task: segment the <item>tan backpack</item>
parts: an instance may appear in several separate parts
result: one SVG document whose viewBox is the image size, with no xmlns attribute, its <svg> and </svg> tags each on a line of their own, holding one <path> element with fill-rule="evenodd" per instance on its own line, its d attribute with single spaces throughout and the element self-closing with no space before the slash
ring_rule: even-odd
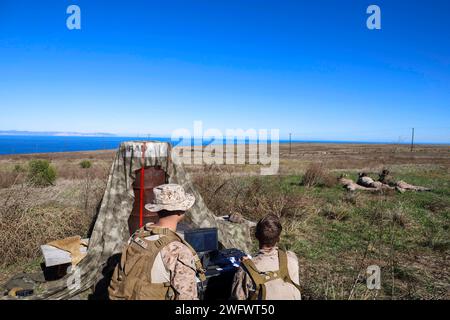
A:
<svg viewBox="0 0 450 320">
<path fill-rule="evenodd" d="M 293 282 L 289 274 L 287 255 L 285 251 L 278 249 L 279 267 L 279 271 L 274 271 L 260 272 L 257 268 L 253 261 L 249 259 L 242 261 L 243 268 L 251 278 L 255 286 L 255 291 L 250 294 L 249 299 L 252 300 L 262 300 L 285 299 L 293 299 L 295 295 L 301 298 L 300 291 L 300 286 Z"/>
<path fill-rule="evenodd" d="M 151 277 L 151 271 L 155 260 L 162 248 L 175 241 L 179 241 L 186 245 L 193 253 L 195 260 L 195 266 L 199 277 L 201 281 L 205 281 L 204 270 L 195 250 L 176 233 L 167 228 L 151 227 L 144 227 L 136 231 L 131 238 L 131 242 L 123 249 L 121 260 L 115 269 L 108 289 L 110 299 L 115 300 L 173 300 L 176 298 L 174 289 L 171 286 L 170 282 L 160 283 L 153 283 Z M 160 239 L 152 241 L 144 238 L 153 235 L 160 235 Z"/>
</svg>

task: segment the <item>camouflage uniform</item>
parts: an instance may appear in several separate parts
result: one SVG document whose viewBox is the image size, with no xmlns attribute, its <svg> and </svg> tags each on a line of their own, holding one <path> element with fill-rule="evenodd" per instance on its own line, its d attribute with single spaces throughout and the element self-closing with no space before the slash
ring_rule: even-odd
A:
<svg viewBox="0 0 450 320">
<path fill-rule="evenodd" d="M 162 248 L 155 261 L 154 262 L 152 270 L 150 270 L 152 282 L 157 283 L 162 283 L 169 282 L 175 291 L 177 301 L 178 300 L 198 300 L 196 273 L 196 270 L 194 260 L 194 256 L 187 246 L 178 241 L 175 241 Z M 159 235 L 154 235 L 144 238 L 153 241 L 159 239 Z"/>
<path fill-rule="evenodd" d="M 359 185 L 367 188 L 384 189 L 391 189 L 393 188 L 386 184 L 385 184 L 380 181 L 375 181 L 364 173 L 360 173 L 359 176 L 357 183 Z"/>
<path fill-rule="evenodd" d="M 390 186 L 395 187 L 396 185 L 396 183 L 393 178 L 390 174 L 389 170 L 384 170 L 379 174 L 379 178 L 378 181 L 384 184 L 386 184 Z"/>
<path fill-rule="evenodd" d="M 379 182 L 386 184 L 392 187 L 394 187 L 400 192 L 404 192 L 408 190 L 417 191 L 430 191 L 431 189 L 425 187 L 419 186 L 415 186 L 407 183 L 401 180 L 399 181 L 395 181 L 389 171 L 389 170 L 384 169 L 379 176 Z"/>
<path fill-rule="evenodd" d="M 239 300 L 248 300 L 251 292 L 255 291 L 255 285 L 245 270 L 241 266 L 235 275 L 232 286 L 232 299 Z M 269 250 L 260 249 L 257 255 L 252 260 L 260 272 L 275 271 L 279 270 L 278 252 L 278 248 L 276 247 Z M 288 261 L 288 271 L 291 278 L 296 284 L 299 284 L 299 266 L 298 259 L 294 253 L 290 251 L 287 251 Z M 288 295 L 294 300 L 300 300 L 301 298 L 300 292 L 293 290 L 291 292 L 281 292 L 280 294 L 285 296 Z"/>
<path fill-rule="evenodd" d="M 380 187 L 381 183 L 377 182 L 375 182 L 372 178 L 368 176 L 364 173 L 360 173 L 357 182 L 357 184 L 368 188 L 376 188 Z"/>
</svg>

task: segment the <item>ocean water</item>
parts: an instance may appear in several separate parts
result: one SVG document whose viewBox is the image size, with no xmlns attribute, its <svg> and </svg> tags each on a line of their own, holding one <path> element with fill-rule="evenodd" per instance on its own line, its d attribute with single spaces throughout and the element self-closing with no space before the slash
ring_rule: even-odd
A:
<svg viewBox="0 0 450 320">
<path fill-rule="evenodd" d="M 71 136 L 31 136 L 19 135 L 17 136 L 9 135 L 0 136 L 0 154 L 15 154 L 38 153 L 58 152 L 81 151 L 99 150 L 106 149 L 116 149 L 122 141 L 136 140 L 148 140 L 147 138 L 125 137 L 93 137 Z M 151 140 L 168 141 L 168 138 L 151 138 Z"/>
<path fill-rule="evenodd" d="M 197 140 L 187 141 L 171 140 L 171 138 L 163 137 L 119 137 L 115 136 L 111 137 L 73 136 L 48 136 L 26 135 L 0 135 L 0 154 L 20 154 L 39 153 L 60 152 L 83 151 L 101 150 L 112 149 L 117 149 L 122 142 L 127 141 L 144 141 L 149 140 L 167 142 L 171 142 L 173 146 L 182 145 L 206 145 L 212 142 Z"/>
<path fill-rule="evenodd" d="M 149 140 L 167 142 L 171 142 L 173 146 L 192 145 L 207 145 L 211 143 L 219 143 L 212 141 L 203 141 L 199 139 L 187 140 L 172 140 L 171 138 L 163 137 L 120 137 L 116 136 L 108 137 L 76 136 L 48 136 L 26 135 L 0 135 L 0 154 L 20 154 L 39 153 L 60 152 L 83 151 L 101 150 L 112 149 L 117 149 L 122 142 L 127 141 L 145 141 Z"/>
<path fill-rule="evenodd" d="M 134 140 L 140 141 L 147 140 L 166 141 L 171 142 L 173 146 L 182 145 L 207 145 L 211 143 L 220 143 L 218 142 L 210 141 L 192 140 L 189 144 L 189 141 L 174 141 L 169 138 L 161 137 L 119 137 L 115 136 L 109 137 L 66 136 L 52 136 L 20 135 L 0 135 L 0 154 L 19 154 L 38 153 L 59 152 L 82 151 L 114 149 L 118 148 L 121 142 Z M 327 141 L 323 140 L 319 141 L 294 140 L 291 142 L 316 143 L 382 143 L 380 142 L 366 142 L 344 141 Z M 252 142 L 240 140 L 235 140 L 235 143 L 252 143 Z M 289 140 L 280 140 L 279 143 L 289 143 Z"/>
</svg>

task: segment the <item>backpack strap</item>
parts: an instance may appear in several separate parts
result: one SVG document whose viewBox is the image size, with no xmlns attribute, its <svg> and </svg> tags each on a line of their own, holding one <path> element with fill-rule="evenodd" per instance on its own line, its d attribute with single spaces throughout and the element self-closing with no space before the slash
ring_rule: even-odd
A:
<svg viewBox="0 0 450 320">
<path fill-rule="evenodd" d="M 134 239 L 135 237 L 139 237 L 143 239 L 144 238 L 152 234 L 146 229 L 148 228 L 138 228 L 131 236 L 131 238 Z"/>
<path fill-rule="evenodd" d="M 265 285 L 264 285 L 267 281 L 267 279 L 259 271 L 254 263 L 251 259 L 246 259 L 241 262 L 241 265 L 243 265 L 247 274 L 248 274 L 255 285 L 255 292 L 249 296 L 250 300 L 258 300 L 261 294 L 261 299 L 264 300 L 266 296 L 266 292 Z"/>
<path fill-rule="evenodd" d="M 291 278 L 289 274 L 288 267 L 288 259 L 287 254 L 284 250 L 278 249 L 279 267 L 279 272 L 280 276 L 283 280 L 284 281 L 293 285 L 300 291 L 300 286 L 295 283 Z"/>
<path fill-rule="evenodd" d="M 278 249 L 279 266 L 279 270 L 277 271 L 260 272 L 254 263 L 251 259 L 247 259 L 241 262 L 245 269 L 245 270 L 255 285 L 255 292 L 248 297 L 252 300 L 266 299 L 266 290 L 265 283 L 279 278 L 286 282 L 291 284 L 297 288 L 300 292 L 300 286 L 295 283 L 291 278 L 289 274 L 288 267 L 288 260 L 286 252 L 284 250 Z"/>
</svg>

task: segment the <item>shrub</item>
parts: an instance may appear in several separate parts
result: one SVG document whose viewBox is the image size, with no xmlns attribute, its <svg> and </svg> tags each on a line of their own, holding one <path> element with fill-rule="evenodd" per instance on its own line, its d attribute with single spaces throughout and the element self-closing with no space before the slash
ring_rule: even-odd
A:
<svg viewBox="0 0 450 320">
<path fill-rule="evenodd" d="M 30 183 L 36 186 L 45 187 L 53 184 L 56 179 L 56 170 L 50 165 L 49 161 L 45 160 L 31 160 L 29 163 L 29 171 L 28 178 Z"/>
<path fill-rule="evenodd" d="M 86 169 L 91 168 L 92 164 L 91 161 L 88 160 L 84 160 L 80 162 L 80 167 L 84 169 Z"/>
<path fill-rule="evenodd" d="M 337 184 L 337 179 L 333 176 L 324 168 L 322 164 L 318 163 L 312 163 L 308 168 L 305 173 L 302 179 L 301 184 L 307 187 L 321 186 L 332 187 Z"/>
<path fill-rule="evenodd" d="M 194 182 L 209 209 L 219 216 L 234 213 L 239 213 L 248 219 L 256 221 L 268 214 L 274 214 L 283 218 L 287 218 L 298 217 L 304 213 L 304 210 L 311 198 L 298 194 L 292 194 L 287 190 L 283 190 L 280 181 L 272 179 L 264 179 L 259 177 L 245 178 L 238 178 L 218 173 L 210 172 L 207 174 L 194 175 Z"/>
<path fill-rule="evenodd" d="M 20 165 L 21 164 L 16 164 L 14 167 L 13 172 L 17 173 L 21 173 L 26 171 L 27 170 Z"/>
</svg>

